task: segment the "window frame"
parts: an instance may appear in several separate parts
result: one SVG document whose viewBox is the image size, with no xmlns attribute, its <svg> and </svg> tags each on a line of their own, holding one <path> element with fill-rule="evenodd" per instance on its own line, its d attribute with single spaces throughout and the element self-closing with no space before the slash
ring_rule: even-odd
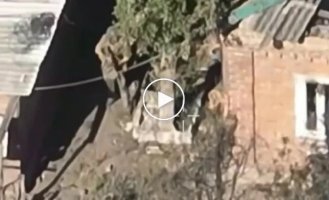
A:
<svg viewBox="0 0 329 200">
<path fill-rule="evenodd" d="M 295 98 L 294 102 L 295 108 L 294 117 L 295 115 L 295 136 L 299 138 L 303 138 L 319 140 L 326 140 L 325 128 L 324 123 L 324 116 L 317 114 L 317 130 L 308 130 L 306 126 L 307 118 L 307 97 L 306 86 L 308 82 L 316 82 L 320 84 L 329 85 L 329 77 L 321 76 L 314 75 L 314 76 L 299 75 L 295 75 L 294 80 L 294 84 Z M 325 109 L 325 104 L 323 104 L 323 107 L 319 109 Z M 321 101 L 325 101 L 325 99 L 321 99 Z M 318 111 L 318 103 L 316 106 Z M 319 95 L 317 98 L 321 96 Z"/>
</svg>

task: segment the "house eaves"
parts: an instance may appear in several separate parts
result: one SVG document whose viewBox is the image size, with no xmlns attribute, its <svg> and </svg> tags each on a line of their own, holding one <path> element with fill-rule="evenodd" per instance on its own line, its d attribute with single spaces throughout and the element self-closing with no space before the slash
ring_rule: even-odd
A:
<svg viewBox="0 0 329 200">
<path fill-rule="evenodd" d="M 57 24 L 52 27 L 52 33 L 49 38 L 32 45 L 29 49 L 27 45 L 31 44 L 31 37 L 23 34 L 14 34 L 14 27 L 22 24 L 29 25 L 29 19 L 32 15 L 39 14 L 43 12 L 51 12 L 55 14 L 56 18 L 59 16 L 66 0 L 46 1 L 13 0 L 11 1 L 0 1 L 0 94 L 19 96 L 27 96 L 31 93 L 36 80 L 40 65 L 47 51 Z M 35 38 L 33 41 L 37 41 Z"/>
<path fill-rule="evenodd" d="M 261 13 L 256 14 L 247 19 L 246 26 L 257 32 L 264 34 L 266 37 L 270 37 L 280 41 L 285 41 L 296 42 L 300 39 L 307 27 L 311 19 L 314 15 L 317 10 L 321 0 L 290 0 L 276 6 L 272 7 Z"/>
</svg>

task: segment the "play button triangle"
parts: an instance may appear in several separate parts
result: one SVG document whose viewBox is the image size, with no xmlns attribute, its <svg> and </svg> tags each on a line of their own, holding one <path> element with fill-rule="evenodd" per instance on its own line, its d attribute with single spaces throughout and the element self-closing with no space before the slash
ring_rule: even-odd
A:
<svg viewBox="0 0 329 200">
<path fill-rule="evenodd" d="M 160 108 L 172 101 L 173 101 L 173 98 L 161 92 L 156 93 L 159 95 L 157 95 L 158 97 L 158 108 Z"/>
</svg>

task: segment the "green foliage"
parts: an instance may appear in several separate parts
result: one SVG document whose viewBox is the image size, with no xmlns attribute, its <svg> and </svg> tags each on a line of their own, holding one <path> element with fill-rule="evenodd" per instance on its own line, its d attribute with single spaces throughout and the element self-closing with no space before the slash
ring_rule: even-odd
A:
<svg viewBox="0 0 329 200">
<path fill-rule="evenodd" d="M 117 0 L 117 5 L 114 11 L 117 21 L 114 27 L 120 34 L 123 40 L 131 45 L 137 43 L 138 52 L 152 54 L 169 54 L 174 53 L 178 58 L 181 57 L 187 59 L 190 57 L 192 48 L 192 42 L 196 40 L 202 40 L 205 36 L 208 30 L 215 28 L 215 23 L 218 18 L 218 13 L 217 11 L 219 0 L 137 0 Z"/>
<path fill-rule="evenodd" d="M 173 78 L 187 91 L 194 88 L 196 83 L 203 75 L 198 68 L 208 66 L 208 63 L 203 63 L 204 58 L 198 57 L 207 57 L 206 59 L 210 60 L 209 54 L 196 55 L 201 46 L 203 41 L 209 32 L 217 29 L 217 22 L 222 12 L 226 11 L 230 4 L 231 0 L 117 0 L 117 4 L 113 13 L 116 18 L 116 23 L 108 30 L 108 35 L 112 35 L 113 53 L 119 57 L 131 58 L 132 54 L 146 55 L 150 57 L 158 55 L 160 59 L 154 60 L 151 64 L 154 70 L 151 74 L 154 78 L 164 76 L 159 74 L 170 68 L 171 72 L 175 73 Z"/>
</svg>

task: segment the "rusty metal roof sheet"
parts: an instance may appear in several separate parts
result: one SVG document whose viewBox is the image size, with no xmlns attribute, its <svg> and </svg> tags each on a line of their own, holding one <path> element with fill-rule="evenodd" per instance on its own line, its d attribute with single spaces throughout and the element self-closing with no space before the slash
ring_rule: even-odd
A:
<svg viewBox="0 0 329 200">
<path fill-rule="evenodd" d="M 285 41 L 297 42 L 300 38 L 304 32 L 311 19 L 315 13 L 321 1 L 322 0 L 290 0 L 279 5 L 272 7 L 261 13 L 256 14 L 247 19 L 248 21 L 247 26 L 256 31 L 265 34 L 270 37 L 274 38 L 281 41 Z"/>
<path fill-rule="evenodd" d="M 0 94 L 14 95 L 19 96 L 26 96 L 31 94 L 39 69 L 39 67 L 47 51 L 57 23 L 52 28 L 52 35 L 47 39 L 37 44 L 33 44 L 28 50 L 27 45 L 30 44 L 29 39 L 22 41 L 22 34 L 19 36 L 14 33 L 14 27 L 19 23 L 23 24 L 24 23 L 29 24 L 28 18 L 34 14 L 38 14 L 42 12 L 52 12 L 58 17 L 63 7 L 65 0 L 49 0 L 40 2 L 27 0 L 9 0 L 4 1 L 0 0 Z"/>
</svg>

